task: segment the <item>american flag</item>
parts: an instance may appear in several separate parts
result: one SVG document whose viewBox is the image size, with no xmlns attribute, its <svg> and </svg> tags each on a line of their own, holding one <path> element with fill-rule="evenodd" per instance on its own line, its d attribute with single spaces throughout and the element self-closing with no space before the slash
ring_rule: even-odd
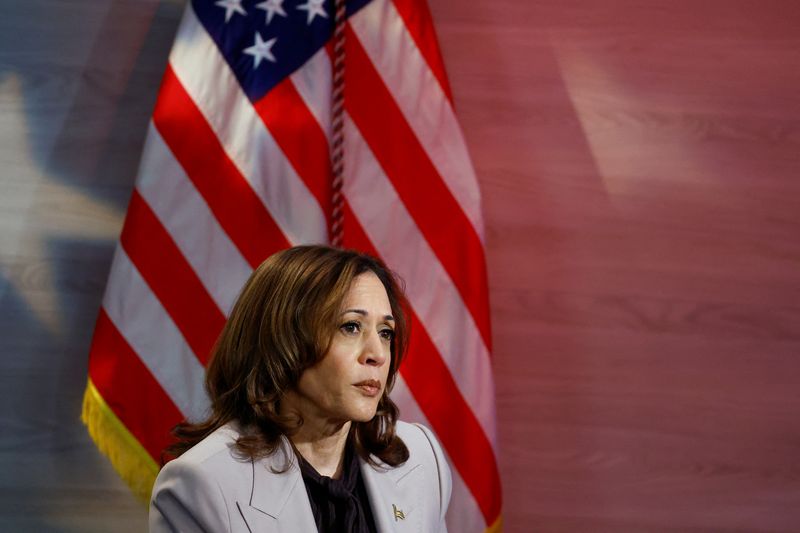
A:
<svg viewBox="0 0 800 533">
<path fill-rule="evenodd" d="M 195 0 L 188 5 L 177 34 L 149 128 L 141 165 L 113 263 L 92 344 L 83 416 L 95 441 L 140 496 L 148 497 L 170 429 L 183 418 L 201 419 L 209 405 L 203 388 L 204 364 L 238 292 L 253 268 L 275 251 L 297 244 L 328 242 L 332 212 L 331 121 L 333 6 L 332 0 Z M 378 255 L 406 281 L 413 322 L 410 351 L 392 395 L 406 420 L 423 422 L 437 433 L 453 469 L 454 487 L 447 522 L 453 532 L 500 530 L 501 495 L 497 464 L 489 313 L 480 194 L 454 108 L 430 15 L 424 0 L 355 0 L 346 2 L 344 114 L 343 246 Z"/>
</svg>

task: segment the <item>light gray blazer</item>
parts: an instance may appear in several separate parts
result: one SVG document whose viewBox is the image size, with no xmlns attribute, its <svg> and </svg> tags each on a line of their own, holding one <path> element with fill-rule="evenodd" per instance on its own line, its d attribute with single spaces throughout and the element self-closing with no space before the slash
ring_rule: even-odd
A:
<svg viewBox="0 0 800 533">
<path fill-rule="evenodd" d="M 231 454 L 232 445 L 240 434 L 236 423 L 232 423 L 220 428 L 178 458 L 168 463 L 159 474 L 154 487 L 150 505 L 150 532 L 250 532 L 313 533 L 317 531 L 304 483 L 296 459 L 292 458 L 290 467 L 286 472 L 275 474 L 270 467 L 283 468 L 289 446 L 281 446 L 272 456 L 256 461 L 238 459 Z M 424 532 L 446 532 L 445 517 L 451 493 L 451 474 L 440 446 L 430 430 L 421 425 L 398 422 L 396 431 L 411 452 L 408 461 L 397 467 L 384 466 L 377 469 L 361 459 L 361 470 L 377 529 L 383 533 Z"/>
</svg>

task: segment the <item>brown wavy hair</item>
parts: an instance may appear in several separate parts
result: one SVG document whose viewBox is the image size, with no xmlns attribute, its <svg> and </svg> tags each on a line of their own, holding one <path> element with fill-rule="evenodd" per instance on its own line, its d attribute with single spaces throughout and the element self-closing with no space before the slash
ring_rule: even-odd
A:
<svg viewBox="0 0 800 533">
<path fill-rule="evenodd" d="M 211 413 L 207 419 L 198 423 L 182 422 L 172 431 L 179 441 L 166 450 L 166 458 L 179 456 L 220 427 L 234 420 L 241 424 L 242 434 L 234 445 L 240 457 L 255 459 L 275 453 L 283 435 L 292 436 L 304 422 L 296 415 L 280 415 L 280 402 L 285 393 L 294 389 L 304 371 L 318 362 L 327 352 L 337 327 L 337 320 L 347 292 L 356 277 L 370 271 L 380 279 L 386 291 L 395 321 L 388 378 L 374 418 L 367 422 L 352 422 L 350 435 L 356 451 L 363 459 L 375 463 L 373 456 L 392 466 L 405 462 L 410 452 L 394 431 L 399 410 L 389 397 L 398 368 L 404 357 L 408 339 L 407 304 L 401 283 L 380 259 L 355 251 L 316 245 L 295 247 L 273 254 L 253 272 L 243 288 L 213 349 L 206 375 L 205 386 L 211 402 Z"/>
</svg>

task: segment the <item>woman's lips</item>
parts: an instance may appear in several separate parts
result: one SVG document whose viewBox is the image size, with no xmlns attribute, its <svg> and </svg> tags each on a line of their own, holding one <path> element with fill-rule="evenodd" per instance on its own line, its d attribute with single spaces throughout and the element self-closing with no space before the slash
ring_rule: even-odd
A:
<svg viewBox="0 0 800 533">
<path fill-rule="evenodd" d="M 372 379 L 374 380 L 365 380 L 361 382 L 354 384 L 354 386 L 362 391 L 362 393 L 370 397 L 374 397 L 381 393 L 381 385 L 380 381 Z"/>
</svg>

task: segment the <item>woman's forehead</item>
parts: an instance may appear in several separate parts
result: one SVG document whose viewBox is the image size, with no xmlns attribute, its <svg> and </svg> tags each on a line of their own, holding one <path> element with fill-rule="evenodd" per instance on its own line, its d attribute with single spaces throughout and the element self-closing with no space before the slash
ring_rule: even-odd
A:
<svg viewBox="0 0 800 533">
<path fill-rule="evenodd" d="M 370 271 L 359 275 L 354 279 L 345 295 L 342 303 L 345 310 L 349 309 L 365 311 L 371 314 L 373 313 L 391 315 L 391 305 L 385 287 L 377 275 Z"/>
</svg>

